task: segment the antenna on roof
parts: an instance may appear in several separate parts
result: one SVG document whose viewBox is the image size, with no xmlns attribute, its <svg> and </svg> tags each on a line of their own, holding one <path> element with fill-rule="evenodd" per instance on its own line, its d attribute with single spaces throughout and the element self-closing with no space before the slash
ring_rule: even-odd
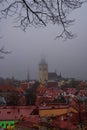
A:
<svg viewBox="0 0 87 130">
<path fill-rule="evenodd" d="M 61 71 L 60 73 L 60 78 L 61 76 Z"/>
<path fill-rule="evenodd" d="M 56 75 L 57 73 L 56 68 L 55 70 Z"/>
<path fill-rule="evenodd" d="M 29 70 L 27 73 L 27 77 L 28 89 L 29 87 L 29 83 L 30 79 L 29 78 Z"/>
</svg>

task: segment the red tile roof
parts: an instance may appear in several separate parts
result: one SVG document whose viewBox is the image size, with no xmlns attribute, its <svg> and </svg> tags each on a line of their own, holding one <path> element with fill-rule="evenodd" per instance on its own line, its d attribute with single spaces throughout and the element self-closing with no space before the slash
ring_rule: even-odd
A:
<svg viewBox="0 0 87 130">
<path fill-rule="evenodd" d="M 36 107 L 37 106 L 2 106 L 4 107 L 0 107 L 0 120 L 18 120 L 21 116 L 24 117 L 28 117 Z"/>
<path fill-rule="evenodd" d="M 63 129 L 73 130 L 77 130 L 77 126 L 72 124 L 73 123 L 68 120 L 61 120 L 58 122 L 59 128 Z M 71 128 L 72 128 L 73 129 L 71 129 Z"/>
<path fill-rule="evenodd" d="M 25 83 L 21 83 L 20 88 L 24 91 L 28 89 L 28 83 L 26 81 Z"/>
<path fill-rule="evenodd" d="M 11 85 L 0 85 L 0 91 L 4 92 L 11 91 L 16 91 L 16 87 Z"/>
<path fill-rule="evenodd" d="M 34 126 L 38 124 L 40 120 L 39 116 L 34 116 L 36 115 L 32 116 L 34 115 L 28 117 L 28 119 L 27 117 L 25 121 L 20 122 L 16 124 L 14 125 L 16 126 L 21 127 L 25 128 L 23 127 L 29 128 L 36 127 Z"/>
</svg>

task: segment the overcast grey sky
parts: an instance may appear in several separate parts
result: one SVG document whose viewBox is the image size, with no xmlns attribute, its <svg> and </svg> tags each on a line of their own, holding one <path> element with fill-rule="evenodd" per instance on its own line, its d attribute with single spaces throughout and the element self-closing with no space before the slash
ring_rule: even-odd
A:
<svg viewBox="0 0 87 130">
<path fill-rule="evenodd" d="M 2 21 L 0 24 L 0 33 L 3 37 L 0 41 L 1 45 L 4 45 L 6 49 L 12 51 L 12 53 L 6 56 L 4 60 L 0 60 L 0 76 L 3 77 L 10 77 L 14 76 L 15 78 L 22 79 L 26 79 L 27 77 L 27 71 L 29 71 L 30 77 L 32 79 L 38 79 L 38 65 L 42 57 L 46 57 L 45 58 L 48 64 L 49 69 L 50 73 L 56 70 L 59 75 L 60 71 L 64 77 L 74 77 L 78 79 L 87 79 L 87 15 L 86 17 L 87 9 L 87 3 L 80 8 L 74 11 L 71 16 L 72 19 L 76 19 L 74 24 L 71 28 L 72 32 L 77 34 L 77 37 L 75 39 L 64 42 L 63 40 L 58 40 L 60 39 L 54 40 L 54 39 L 57 35 L 58 31 L 58 27 L 56 26 L 50 25 L 44 28 L 37 28 L 31 27 L 27 28 L 26 32 L 24 32 L 19 28 L 14 28 L 15 24 L 12 19 L 8 18 L 8 20 Z"/>
</svg>

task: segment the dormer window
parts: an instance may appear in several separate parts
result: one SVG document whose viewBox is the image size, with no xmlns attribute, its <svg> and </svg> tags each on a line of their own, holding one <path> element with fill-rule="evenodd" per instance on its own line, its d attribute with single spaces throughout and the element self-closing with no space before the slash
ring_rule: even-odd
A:
<svg viewBox="0 0 87 130">
<path fill-rule="evenodd" d="M 10 114 L 11 112 L 12 111 L 7 111 L 7 114 Z"/>
</svg>

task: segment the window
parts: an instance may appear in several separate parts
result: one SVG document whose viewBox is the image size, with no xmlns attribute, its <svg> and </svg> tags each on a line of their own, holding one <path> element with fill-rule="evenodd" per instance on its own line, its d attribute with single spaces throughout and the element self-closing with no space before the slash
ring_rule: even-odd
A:
<svg viewBox="0 0 87 130">
<path fill-rule="evenodd" d="M 7 114 L 10 114 L 11 112 L 12 111 L 7 111 Z"/>
</svg>

